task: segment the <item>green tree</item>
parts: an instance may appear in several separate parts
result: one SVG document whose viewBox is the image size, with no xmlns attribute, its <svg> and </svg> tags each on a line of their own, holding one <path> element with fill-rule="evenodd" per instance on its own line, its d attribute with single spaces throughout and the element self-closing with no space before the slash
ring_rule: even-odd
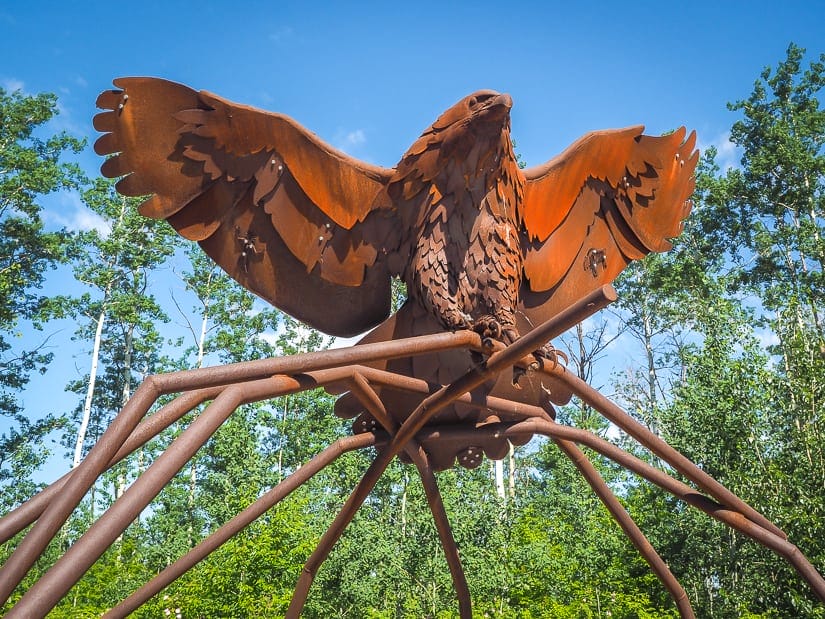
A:
<svg viewBox="0 0 825 619">
<path fill-rule="evenodd" d="M 819 99 L 825 86 L 825 54 L 804 66 L 805 50 L 791 44 L 784 59 L 774 69 L 765 68 L 748 99 L 731 104 L 731 109 L 743 113 L 731 130 L 731 140 L 742 149 L 741 169 L 730 172 L 726 178 L 728 199 L 718 205 L 732 213 L 737 221 L 730 223 L 731 239 L 743 248 L 732 254 L 739 259 L 742 286 L 758 295 L 765 323 L 778 342 L 770 348 L 778 362 L 770 388 L 775 412 L 771 420 L 768 448 L 776 476 L 782 480 L 782 489 L 775 494 L 776 504 L 782 507 L 778 519 L 816 565 L 822 566 L 825 559 L 825 545 L 815 531 L 825 519 L 825 446 L 825 422 L 822 415 L 822 402 L 825 395 L 825 330 L 823 326 L 825 301 L 825 113 Z M 790 612 L 813 612 L 809 595 L 791 578 L 780 586 L 787 591 L 786 606 Z M 778 578 L 791 577 L 783 568 Z"/>
<path fill-rule="evenodd" d="M 48 123 L 57 113 L 57 99 L 53 94 L 26 95 L 19 91 L 8 93 L 0 87 L 0 414 L 3 429 L 0 442 L 0 514 L 32 494 L 34 487 L 29 478 L 47 456 L 42 438 L 61 424 L 61 419 L 53 414 L 37 416 L 21 411 L 16 395 L 28 383 L 31 372 L 44 370 L 51 358 L 43 349 L 46 339 L 33 349 L 24 350 L 15 341 L 19 336 L 17 330 L 21 323 L 28 322 L 39 328 L 50 313 L 50 299 L 39 293 L 47 272 L 65 260 L 69 237 L 66 231 L 49 232 L 45 228 L 42 213 L 44 196 L 60 191 L 76 189 L 84 179 L 76 164 L 65 162 L 65 155 L 81 151 L 83 142 L 63 133 L 42 137 Z"/>
<path fill-rule="evenodd" d="M 674 253 L 661 257 L 668 265 L 668 277 L 650 280 L 641 289 L 654 297 L 657 320 L 674 318 L 682 334 L 679 345 L 671 348 L 677 371 L 670 394 L 654 407 L 664 438 L 783 527 L 816 565 L 822 565 L 822 544 L 814 531 L 821 526 L 823 496 L 821 403 L 824 351 L 822 335 L 823 265 L 823 210 L 825 118 L 817 97 L 825 83 L 823 58 L 803 69 L 804 50 L 792 45 L 776 69 L 764 69 L 749 98 L 729 106 L 743 116 L 732 126 L 731 139 L 742 151 L 741 167 L 722 173 L 713 161 L 714 151 L 705 154 L 698 174 L 694 213 Z M 631 500 L 657 546 L 680 577 L 700 616 L 723 617 L 757 613 L 782 616 L 820 616 L 809 590 L 782 560 L 706 517 L 640 485 Z M 760 339 L 777 342 L 763 349 Z"/>
<path fill-rule="evenodd" d="M 137 211 L 138 200 L 123 197 L 115 192 L 113 183 L 99 178 L 83 194 L 84 203 L 108 226 L 108 230 L 92 230 L 80 234 L 82 245 L 73 261 L 74 277 L 87 289 L 78 297 L 63 300 L 71 313 L 80 320 L 74 340 L 90 343 L 91 350 L 88 374 L 67 387 L 84 398 L 73 413 L 74 426 L 64 437 L 65 446 L 73 448 L 73 467 L 77 465 L 127 400 L 142 378 L 157 370 L 162 342 L 157 325 L 168 320 L 153 294 L 151 283 L 159 268 L 173 254 L 178 238 L 167 224 L 142 217 Z M 118 496 L 125 486 L 129 464 L 124 462 L 115 471 L 113 496 Z M 138 470 L 143 466 L 139 459 L 132 466 Z"/>
</svg>

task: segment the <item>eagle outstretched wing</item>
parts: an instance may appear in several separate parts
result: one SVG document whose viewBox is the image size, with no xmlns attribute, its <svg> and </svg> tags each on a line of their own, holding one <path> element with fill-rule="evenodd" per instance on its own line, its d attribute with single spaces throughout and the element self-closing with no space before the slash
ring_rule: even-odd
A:
<svg viewBox="0 0 825 619">
<path fill-rule="evenodd" d="M 94 144 L 97 154 L 112 155 L 101 167 L 105 177 L 124 177 L 116 183 L 119 193 L 131 196 L 150 196 L 139 210 L 148 217 L 166 219 L 184 237 L 198 241 L 206 252 L 239 283 L 292 315 L 329 334 L 348 336 L 363 332 L 389 315 L 390 305 L 390 273 L 383 260 L 399 231 L 385 187 L 394 171 L 355 160 L 328 145 L 288 117 L 235 104 L 214 95 L 161 79 L 136 77 L 115 79 L 116 89 L 103 92 L 96 103 L 105 111 L 95 116 L 94 127 L 105 134 Z"/>
<path fill-rule="evenodd" d="M 544 164 L 523 171 L 525 182 L 523 211 L 524 225 L 522 244 L 524 277 L 520 292 L 521 334 L 549 318 L 598 287 L 611 282 L 633 260 L 640 259 L 650 252 L 661 252 L 672 248 L 669 239 L 678 236 L 691 207 L 690 197 L 694 189 L 694 169 L 700 155 L 695 148 L 695 131 L 687 136 L 684 128 L 660 137 L 642 135 L 643 126 L 595 132 L 584 136 L 558 156 Z"/>
</svg>

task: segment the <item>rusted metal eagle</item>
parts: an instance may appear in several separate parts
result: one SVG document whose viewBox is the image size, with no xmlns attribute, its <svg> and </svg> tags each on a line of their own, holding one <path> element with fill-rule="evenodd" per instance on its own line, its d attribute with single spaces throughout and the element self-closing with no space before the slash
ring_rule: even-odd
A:
<svg viewBox="0 0 825 619">
<path fill-rule="evenodd" d="M 510 96 L 482 90 L 464 99 L 437 118 L 392 170 L 365 164 L 333 149 L 285 116 L 257 111 L 168 81 L 125 77 L 100 96 L 95 126 L 106 134 L 95 144 L 98 153 L 114 155 L 102 167 L 124 195 L 151 195 L 140 209 L 147 216 L 167 219 L 183 236 L 198 241 L 211 257 L 244 286 L 293 315 L 330 334 L 352 335 L 380 323 L 360 342 L 376 344 L 156 375 L 144 382 L 77 468 L 0 520 L 0 544 L 34 523 L 0 570 L 0 603 L 9 597 L 102 473 L 207 400 L 212 400 L 70 549 L 18 600 L 8 617 L 45 616 L 241 404 L 322 387 L 333 393 L 350 390 L 336 401 L 336 414 L 355 418 L 355 435 L 336 440 L 108 612 L 106 617 L 125 617 L 345 452 L 374 446 L 378 452 L 303 566 L 285 617 L 300 617 L 317 571 L 395 456 L 416 465 L 452 578 L 462 619 L 473 617 L 470 590 L 434 472 L 457 464 L 473 469 L 485 455 L 496 460 L 537 433 L 551 438 L 581 473 L 668 590 L 682 618 L 694 617 L 689 597 L 577 443 L 583 444 L 786 558 L 823 600 L 825 581 L 783 531 L 644 426 L 561 365 L 551 364 L 520 376 L 518 386 L 503 374 L 510 368 L 528 369 L 553 349 L 529 352 L 616 298 L 608 283 L 633 260 L 669 248 L 689 211 L 696 161 L 695 136 L 682 129 L 662 138 L 642 135 L 642 127 L 591 133 L 542 166 L 520 171 L 510 142 Z M 689 486 L 587 430 L 554 422 L 552 407 L 573 393 L 695 485 Z M 392 276 L 405 281 L 410 298 L 389 317 Z M 140 422 L 161 395 L 180 394 Z"/>
<path fill-rule="evenodd" d="M 443 330 L 474 329 L 483 335 L 508 343 L 593 290 L 613 280 L 631 261 L 670 247 L 689 211 L 697 153 L 693 132 L 686 140 L 684 128 L 662 137 L 643 136 L 641 126 L 589 133 L 546 164 L 522 170 L 517 163 L 510 136 L 511 96 L 491 91 L 477 91 L 443 113 L 411 146 L 394 169 L 360 162 L 333 148 L 288 117 L 233 103 L 212 94 L 156 78 L 124 78 L 113 81 L 117 88 L 100 94 L 94 125 L 105 134 L 94 145 L 98 154 L 112 155 L 101 167 L 105 177 L 122 177 L 116 188 L 126 196 L 151 196 L 139 209 L 148 217 L 166 219 L 182 236 L 195 241 L 240 284 L 293 316 L 330 335 L 352 336 L 378 324 L 390 315 L 391 277 L 398 276 L 406 283 L 409 300 L 403 308 L 366 338 L 370 342 Z M 468 359 L 447 356 L 413 360 L 392 369 L 445 384 L 467 369 Z M 537 385 L 518 396 L 532 401 L 549 388 Z"/>
</svg>

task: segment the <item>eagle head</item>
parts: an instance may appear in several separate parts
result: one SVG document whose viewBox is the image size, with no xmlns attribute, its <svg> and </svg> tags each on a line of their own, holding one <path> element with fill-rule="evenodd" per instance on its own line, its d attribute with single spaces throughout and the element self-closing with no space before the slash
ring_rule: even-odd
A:
<svg viewBox="0 0 825 619">
<path fill-rule="evenodd" d="M 512 98 L 507 94 L 502 94 L 492 90 L 480 90 L 462 99 L 438 117 L 429 130 L 433 133 L 463 133 L 468 131 L 472 134 L 480 133 L 487 134 L 499 133 L 503 129 L 509 129 L 509 113 L 512 106 Z"/>
<path fill-rule="evenodd" d="M 491 158 L 497 161 L 511 153 L 510 128 L 510 110 L 512 106 L 512 99 L 509 95 L 490 90 L 482 90 L 465 97 L 441 115 L 424 135 L 430 139 L 430 148 L 434 143 L 439 145 L 439 164 L 445 167 L 450 160 L 458 161 L 464 175 L 475 176 L 482 173 L 479 164 Z"/>
<path fill-rule="evenodd" d="M 509 95 L 490 90 L 480 90 L 462 99 L 439 116 L 402 157 L 388 186 L 389 195 L 394 201 L 400 198 L 409 199 L 418 194 L 427 184 L 452 185 L 459 182 L 486 187 L 489 183 L 485 178 L 490 171 L 490 166 L 483 167 L 485 162 L 496 161 L 495 171 L 517 166 L 509 135 L 512 99 Z M 450 173 L 455 177 L 452 182 L 445 180 Z M 480 182 L 471 181 L 477 177 Z"/>
</svg>

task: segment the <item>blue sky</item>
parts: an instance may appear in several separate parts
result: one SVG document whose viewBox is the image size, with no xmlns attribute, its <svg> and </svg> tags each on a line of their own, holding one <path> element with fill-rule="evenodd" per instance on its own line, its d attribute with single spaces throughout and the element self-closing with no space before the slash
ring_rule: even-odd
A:
<svg viewBox="0 0 825 619">
<path fill-rule="evenodd" d="M 747 97 L 762 68 L 779 62 L 791 40 L 815 54 L 825 51 L 825 2 L 563 2 L 525 3 L 480 1 L 472 3 L 397 2 L 367 3 L 202 2 L 26 2 L 0 1 L 0 87 L 58 94 L 62 113 L 50 128 L 66 130 L 93 143 L 96 136 L 91 124 L 97 92 L 110 87 L 112 78 L 127 75 L 155 75 L 212 91 L 236 101 L 289 114 L 324 139 L 355 156 L 385 166 L 393 166 L 412 141 L 448 106 L 472 91 L 488 87 L 513 95 L 512 128 L 518 151 L 529 165 L 543 163 L 586 131 L 644 123 L 650 133 L 662 133 L 683 124 L 698 131 L 700 145 L 717 144 L 728 157 L 734 155 L 725 145 L 725 135 L 736 117 L 726 109 L 726 102 Z M 56 397 L 68 380 L 86 371 L 88 352 L 77 348 L 63 358 L 63 367 L 34 382 L 38 393 Z M 84 228 L 94 223 L 75 198 L 64 196 L 48 200 L 50 222 Z M 96 172 L 101 160 L 88 149 L 79 160 L 91 175 Z M 30 392 L 26 399 L 35 411 L 43 406 L 38 396 Z"/>
<path fill-rule="evenodd" d="M 728 129 L 733 119 L 724 104 L 746 95 L 762 67 L 777 63 L 791 40 L 818 54 L 825 43 L 825 2 L 568 2 L 522 3 L 481 1 L 473 3 L 395 2 L 368 3 L 188 2 L 145 0 L 141 2 L 0 2 L 0 85 L 22 85 L 27 92 L 53 91 L 61 95 L 62 124 L 79 135 L 95 136 L 91 124 L 96 94 L 121 75 L 156 75 L 213 91 L 234 100 L 287 113 L 328 141 L 354 155 L 392 167 L 409 144 L 445 108 L 472 91 L 486 87 L 508 92 L 514 97 L 513 134 L 523 156 L 531 166 L 548 159 L 586 131 L 642 123 L 657 134 L 683 123 L 698 130 L 701 144 L 713 142 Z M 83 162 L 93 171 L 99 163 L 91 153 Z"/>
</svg>

